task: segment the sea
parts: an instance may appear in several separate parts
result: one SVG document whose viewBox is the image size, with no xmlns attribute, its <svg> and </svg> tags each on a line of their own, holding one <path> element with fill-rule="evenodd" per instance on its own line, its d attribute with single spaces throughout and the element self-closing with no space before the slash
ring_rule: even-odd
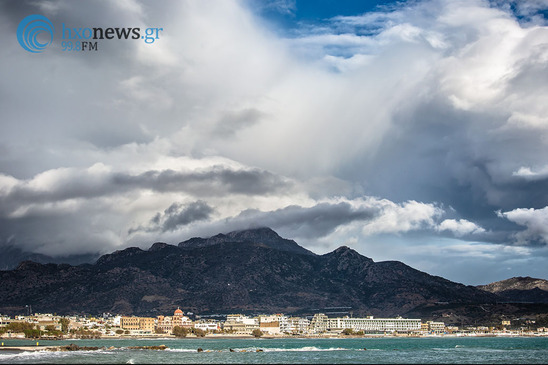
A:
<svg viewBox="0 0 548 365">
<path fill-rule="evenodd" d="M 314 364 L 329 363 L 371 363 L 380 364 L 403 363 L 450 363 L 483 364 L 512 363 L 516 364 L 535 363 L 548 363 L 548 337 L 426 337 L 420 338 L 383 337 L 379 338 L 310 338 L 258 339 L 203 338 L 163 339 L 123 339 L 40 341 L 40 345 L 67 345 L 72 343 L 82 346 L 113 347 L 117 348 L 94 351 L 55 352 L 16 352 L 0 351 L 0 363 L 68 363 L 72 364 L 103 363 L 138 364 L 143 363 L 224 363 L 228 364 L 237 363 L 247 364 L 278 363 Z M 27 346 L 36 344 L 23 340 L 3 340 L 5 346 Z M 132 346 L 152 346 L 165 344 L 169 349 L 161 351 L 157 350 L 128 349 Z M 204 352 L 197 352 L 200 347 Z"/>
</svg>

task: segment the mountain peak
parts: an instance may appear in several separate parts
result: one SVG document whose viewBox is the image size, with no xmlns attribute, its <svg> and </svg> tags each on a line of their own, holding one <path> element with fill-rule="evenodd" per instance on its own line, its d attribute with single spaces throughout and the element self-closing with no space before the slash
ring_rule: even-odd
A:
<svg viewBox="0 0 548 365">
<path fill-rule="evenodd" d="M 479 289 L 498 295 L 506 300 L 510 302 L 525 302 L 548 303 L 548 281 L 543 279 L 528 277 L 514 277 L 504 280 L 491 283 L 490 284 L 477 286 Z"/>
<path fill-rule="evenodd" d="M 343 245 L 334 250 L 334 252 L 339 254 L 349 252 L 357 252 L 351 248 L 347 246 Z"/>
<path fill-rule="evenodd" d="M 353 249 L 347 246 L 344 245 L 339 247 L 333 251 L 325 255 L 333 256 L 338 258 L 342 257 L 355 258 L 355 259 L 364 260 L 364 259 L 368 261 L 373 262 L 373 260 L 367 257 L 360 254 L 360 253 Z"/>
<path fill-rule="evenodd" d="M 137 247 L 129 247 L 121 250 L 117 250 L 110 254 L 107 254 L 100 257 L 96 262 L 96 264 L 100 265 L 112 262 L 116 260 L 122 259 L 139 254 L 145 252 L 147 252 Z"/>
<path fill-rule="evenodd" d="M 70 265 L 63 264 L 59 265 L 50 263 L 46 264 L 43 264 L 28 260 L 27 261 L 23 261 L 17 266 L 16 271 L 25 271 L 48 274 L 49 273 L 54 272 L 60 268 L 65 268 Z"/>
<path fill-rule="evenodd" d="M 231 238 L 244 239 L 250 239 L 248 240 L 259 239 L 276 240 L 283 239 L 275 231 L 268 227 L 257 227 L 259 228 L 254 228 L 229 232 L 229 233 L 225 235 Z"/>
<path fill-rule="evenodd" d="M 243 230 L 233 231 L 226 234 L 220 234 L 207 238 L 203 238 L 195 237 L 178 244 L 179 247 L 187 249 L 191 249 L 215 245 L 228 242 L 248 242 L 260 244 L 263 244 L 273 249 L 300 254 L 311 255 L 315 255 L 314 253 L 297 244 L 295 241 L 280 237 L 275 231 L 267 227 L 256 228 Z"/>
<path fill-rule="evenodd" d="M 19 265 L 18 265 L 15 270 L 22 270 L 33 269 L 42 266 L 42 264 L 35 262 L 31 260 L 27 260 L 20 262 Z"/>
<path fill-rule="evenodd" d="M 158 251 L 165 248 L 169 246 L 171 246 L 175 247 L 175 246 L 167 244 L 167 243 L 160 242 L 156 242 L 147 250 L 150 251 Z"/>
<path fill-rule="evenodd" d="M 494 282 L 486 285 L 482 285 L 478 286 L 480 289 L 495 293 L 511 290 L 531 290 L 537 288 L 548 292 L 548 281 L 543 279 L 528 277 L 514 277 L 500 281 Z"/>
</svg>

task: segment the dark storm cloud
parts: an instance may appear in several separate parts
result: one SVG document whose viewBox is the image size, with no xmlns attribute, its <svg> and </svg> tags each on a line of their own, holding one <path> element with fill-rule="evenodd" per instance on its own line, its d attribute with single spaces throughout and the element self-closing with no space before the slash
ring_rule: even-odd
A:
<svg viewBox="0 0 548 365">
<path fill-rule="evenodd" d="M 362 179 L 367 181 L 369 190 L 394 201 L 401 201 L 411 197 L 424 202 L 440 202 L 447 208 L 451 207 L 458 212 L 458 216 L 477 223 L 490 232 L 484 236 L 488 241 L 506 244 L 513 241 L 512 234 L 520 228 L 510 221 L 499 219 L 495 211 L 529 207 L 539 209 L 548 206 L 548 180 L 540 176 L 517 176 L 515 172 L 523 165 L 523 161 L 540 161 L 534 165 L 544 166 L 542 153 L 544 134 L 534 130 L 496 131 L 503 122 L 483 113 L 455 110 L 449 103 L 436 99 L 431 102 L 420 105 L 412 110 L 405 110 L 394 118 L 400 132 L 385 136 L 375 159 L 369 159 L 365 155 L 353 161 L 344 169 L 339 177 L 351 180 Z M 364 162 L 360 170 L 353 168 L 360 161 Z"/>
<path fill-rule="evenodd" d="M 215 210 L 206 203 L 202 201 L 198 201 L 182 207 L 179 203 L 176 207 L 172 205 L 170 208 L 172 208 L 170 213 L 166 212 L 167 217 L 162 226 L 162 231 L 171 231 L 176 229 L 182 225 L 186 225 L 196 221 L 207 220 Z"/>
<path fill-rule="evenodd" d="M 123 226 L 124 218 L 105 209 L 105 205 L 88 201 L 83 209 L 75 209 L 68 207 L 59 207 L 55 209 L 31 211 L 26 215 L 6 218 L 0 217 L 0 245 L 5 244 L 17 247 L 29 252 L 37 252 L 53 256 L 64 256 L 76 254 L 94 254 L 111 252 L 113 248 L 120 245 L 121 230 L 114 228 L 114 225 Z M 103 228 L 108 221 L 113 226 L 107 229 Z"/>
<path fill-rule="evenodd" d="M 163 214 L 157 213 L 151 220 L 149 226 L 143 227 L 133 228 L 128 231 L 128 235 L 140 231 L 151 232 L 164 232 L 173 231 L 194 222 L 208 220 L 214 211 L 215 210 L 204 201 L 197 201 L 189 204 L 174 203 L 164 210 Z"/>
<path fill-rule="evenodd" d="M 320 203 L 310 207 L 305 207 L 294 205 L 271 211 L 262 211 L 254 209 L 245 210 L 236 216 L 217 221 L 208 222 L 206 227 L 202 226 L 192 231 L 199 235 L 213 235 L 220 232 L 228 232 L 233 230 L 263 227 L 270 227 L 283 233 L 286 237 L 312 239 L 324 237 L 339 227 L 347 225 L 353 222 L 368 222 L 381 215 L 381 208 L 370 206 L 354 207 L 345 201 L 338 203 Z M 173 230 L 196 221 L 210 219 L 213 209 L 203 201 L 198 201 L 187 205 L 173 203 L 162 213 L 157 213 L 151 220 L 149 226 L 130 229 L 130 234 L 141 231 L 149 232 L 160 231 L 164 232 Z"/>
<path fill-rule="evenodd" d="M 154 171 L 148 171 L 142 174 L 132 175 L 125 173 L 100 173 L 96 174 L 87 170 L 82 171 L 67 169 L 51 171 L 46 174 L 39 175 L 30 181 L 19 181 L 6 193 L 0 195 L 1 206 L 0 211 L 4 216 L 20 207 L 29 204 L 39 204 L 60 202 L 71 199 L 89 199 L 127 193 L 142 190 L 149 190 L 161 193 L 172 192 L 184 192 L 198 196 L 219 196 L 227 194 L 260 195 L 267 195 L 291 190 L 293 183 L 287 179 L 262 170 L 234 170 L 218 167 L 208 171 L 198 172 L 180 172 L 172 170 Z M 42 180 L 48 181 L 47 186 L 40 185 Z"/>
<path fill-rule="evenodd" d="M 226 221 L 224 224 L 244 228 L 266 226 L 281 230 L 289 237 L 318 238 L 325 236 L 331 233 L 338 227 L 357 221 L 368 222 L 381 214 L 380 209 L 373 207 L 360 207 L 356 208 L 345 202 L 339 203 L 320 203 L 311 207 L 304 207 L 294 205 L 268 212 L 264 212 L 257 210 L 245 210 L 237 216 Z"/>
</svg>

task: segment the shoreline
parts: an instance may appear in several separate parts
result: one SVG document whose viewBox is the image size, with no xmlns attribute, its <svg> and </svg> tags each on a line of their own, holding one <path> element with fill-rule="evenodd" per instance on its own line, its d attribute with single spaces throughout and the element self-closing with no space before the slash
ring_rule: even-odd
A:
<svg viewBox="0 0 548 365">
<path fill-rule="evenodd" d="M 86 351 L 116 350 L 131 349 L 158 351 L 168 350 L 170 347 L 163 344 L 159 345 L 129 346 L 110 346 L 104 343 L 100 346 L 93 346 L 88 343 L 89 346 L 80 346 L 73 343 L 61 345 L 52 345 L 48 344 L 44 345 L 30 345 L 6 346 L 4 345 L 0 346 L 0 356 L 2 353 L 11 354 L 16 354 L 26 352 L 63 352 Z M 304 337 L 290 336 L 283 337 L 279 336 L 273 336 L 257 338 L 250 336 L 229 336 L 199 337 L 202 339 L 208 340 L 213 338 L 236 339 L 256 339 L 260 340 L 283 339 L 309 339 L 322 340 L 361 339 L 365 340 L 373 338 L 380 339 L 390 339 L 403 338 L 407 339 L 416 338 L 436 338 L 441 339 L 445 338 L 450 339 L 472 337 L 493 338 L 497 337 L 512 338 L 543 338 L 548 337 L 548 333 L 541 336 L 529 335 L 514 335 L 510 336 L 506 335 L 499 336 L 495 335 L 477 336 L 445 335 L 437 336 L 386 336 L 382 335 L 378 336 L 346 336 L 342 337 L 336 336 L 316 336 L 312 337 L 308 336 Z M 136 337 L 130 337 L 116 338 L 119 340 L 138 340 L 144 338 L 135 336 Z M 177 338 L 170 337 L 166 338 L 153 338 L 160 340 L 172 340 L 177 339 L 181 340 L 185 338 Z M 114 339 L 112 338 L 102 338 L 100 339 L 88 339 L 91 342 Z M 196 352 L 203 352 L 202 348 L 198 347 Z M 67 339 L 66 342 L 75 339 Z M 262 350 L 257 350 L 257 352 L 262 352 Z M 195 337 L 188 339 L 197 339 Z"/>
<path fill-rule="evenodd" d="M 55 338 L 57 339 L 45 338 L 32 339 L 24 338 L 2 338 L 0 342 L 11 341 L 26 341 L 30 342 L 51 341 L 78 341 L 87 340 L 91 341 L 96 340 L 165 340 L 170 341 L 188 339 L 186 340 L 213 339 L 342 339 L 401 338 L 447 338 L 470 337 L 490 337 L 494 338 L 519 337 L 529 338 L 548 337 L 548 333 L 522 334 L 462 334 L 444 334 L 412 335 L 372 334 L 359 336 L 353 335 L 337 335 L 333 334 L 315 335 L 300 335 L 290 336 L 284 335 L 280 336 L 270 335 L 264 335 L 260 337 L 255 337 L 251 335 L 210 334 L 203 337 L 191 336 L 182 337 L 168 336 L 133 336 L 129 335 L 121 336 L 102 336 L 99 338 Z M 35 345 L 24 345 L 22 346 L 9 346 L 10 347 L 35 348 L 43 348 L 49 346 Z M 7 348 L 7 346 L 0 346 L 0 350 Z M 59 347 L 59 345 L 51 345 L 48 347 Z"/>
</svg>

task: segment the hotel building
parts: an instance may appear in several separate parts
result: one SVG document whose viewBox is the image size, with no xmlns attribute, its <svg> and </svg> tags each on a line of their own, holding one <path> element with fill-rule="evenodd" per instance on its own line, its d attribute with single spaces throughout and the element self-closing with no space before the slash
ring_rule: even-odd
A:
<svg viewBox="0 0 548 365">
<path fill-rule="evenodd" d="M 421 319 L 391 318 L 374 318 L 372 315 L 365 318 L 340 317 L 336 318 L 329 318 L 324 314 L 315 314 L 310 325 L 312 331 L 316 333 L 320 333 L 329 331 L 340 332 L 346 329 L 351 329 L 354 331 L 362 331 L 366 333 L 405 332 L 417 332 L 421 330 Z"/>
</svg>

